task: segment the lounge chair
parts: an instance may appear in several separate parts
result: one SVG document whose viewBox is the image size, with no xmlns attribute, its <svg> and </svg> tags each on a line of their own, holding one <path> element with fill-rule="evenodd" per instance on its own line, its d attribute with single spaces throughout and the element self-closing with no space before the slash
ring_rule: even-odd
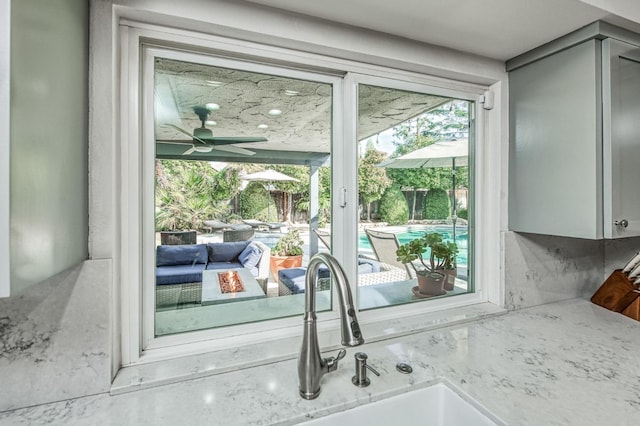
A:
<svg viewBox="0 0 640 426">
<path fill-rule="evenodd" d="M 287 225 L 283 223 L 273 222 L 265 222 L 253 219 L 243 219 L 243 222 L 248 225 L 257 230 L 266 230 L 270 232 L 276 230 L 283 232 L 288 232 Z"/>
<path fill-rule="evenodd" d="M 233 242 L 253 240 L 254 236 L 255 230 L 247 225 L 247 229 L 227 229 L 223 230 L 223 242 Z"/>
<path fill-rule="evenodd" d="M 382 258 L 379 257 L 377 261 L 361 254 L 358 255 L 358 286 L 364 286 L 390 282 L 403 281 L 411 278 L 407 265 L 397 262 L 395 252 L 398 244 L 397 239 L 392 253 L 393 259 L 382 253 Z M 304 276 L 306 272 L 306 268 L 293 268 L 278 272 L 283 275 L 278 282 L 279 286 L 279 295 L 284 296 L 303 292 Z M 315 229 L 313 231 L 327 248 L 331 250 L 331 234 L 326 231 Z M 395 235 L 385 233 L 385 237 L 395 239 Z M 326 275 L 319 278 L 329 278 Z M 381 251 L 383 247 L 378 247 Z"/>
<path fill-rule="evenodd" d="M 210 229 L 213 233 L 214 231 L 235 230 L 244 230 L 251 229 L 250 225 L 244 224 L 232 224 L 216 220 L 205 220 L 202 227 Z"/>
<path fill-rule="evenodd" d="M 397 260 L 396 250 L 399 248 L 399 242 L 395 234 L 367 228 L 365 232 L 375 254 L 378 260 L 384 265 L 388 266 L 388 269 L 404 271 L 404 280 L 415 278 L 413 268 L 408 265 Z"/>
<path fill-rule="evenodd" d="M 161 231 L 161 245 L 173 245 L 196 244 L 197 242 L 197 231 Z"/>
<path fill-rule="evenodd" d="M 317 235 L 320 240 L 327 248 L 327 249 L 331 250 L 331 235 L 329 232 L 318 229 L 314 229 L 313 232 Z"/>
</svg>

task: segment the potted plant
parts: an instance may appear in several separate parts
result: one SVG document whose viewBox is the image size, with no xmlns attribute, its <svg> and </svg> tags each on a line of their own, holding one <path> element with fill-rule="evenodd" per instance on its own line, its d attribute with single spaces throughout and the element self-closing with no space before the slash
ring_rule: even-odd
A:
<svg viewBox="0 0 640 426">
<path fill-rule="evenodd" d="M 303 251 L 302 247 L 303 243 L 298 230 L 293 229 L 278 240 L 271 252 L 270 263 L 270 269 L 276 282 L 278 282 L 278 270 L 298 267 L 302 266 L 302 261 Z"/>
<path fill-rule="evenodd" d="M 455 283 L 455 279 L 457 275 L 456 261 L 456 257 L 458 253 L 458 249 L 456 244 L 452 242 L 448 242 L 440 241 L 430 246 L 432 255 L 437 260 L 436 269 L 439 272 L 445 275 L 444 289 L 450 291 L 454 289 Z"/>
<path fill-rule="evenodd" d="M 457 245 L 452 242 L 444 242 L 440 233 L 426 233 L 421 237 L 413 240 L 405 244 L 400 245 L 396 252 L 397 258 L 401 262 L 411 264 L 416 271 L 418 282 L 419 293 L 427 295 L 438 295 L 443 294 L 444 290 L 452 290 L 456 275 L 455 258 L 458 251 Z M 424 257 L 427 247 L 430 251 L 428 264 Z M 419 260 L 424 268 L 418 268 L 412 261 Z"/>
</svg>

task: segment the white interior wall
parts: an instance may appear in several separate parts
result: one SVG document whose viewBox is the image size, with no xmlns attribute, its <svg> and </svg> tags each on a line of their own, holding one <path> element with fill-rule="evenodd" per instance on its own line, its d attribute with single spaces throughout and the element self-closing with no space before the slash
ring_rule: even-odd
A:
<svg viewBox="0 0 640 426">
<path fill-rule="evenodd" d="M 88 217 L 87 204 L 87 145 L 88 5 L 86 1 L 53 0 L 45 2 L 34 0 L 12 1 L 11 20 L 10 181 L 10 204 L 11 293 L 19 294 L 32 285 L 39 283 L 87 258 Z"/>
<path fill-rule="evenodd" d="M 11 4 L 10 0 L 0 0 L 0 298 L 10 296 L 10 255 L 9 232 L 10 227 L 9 220 L 9 204 L 10 150 L 9 146 L 10 104 L 10 46 L 11 20 L 10 8 Z"/>
</svg>

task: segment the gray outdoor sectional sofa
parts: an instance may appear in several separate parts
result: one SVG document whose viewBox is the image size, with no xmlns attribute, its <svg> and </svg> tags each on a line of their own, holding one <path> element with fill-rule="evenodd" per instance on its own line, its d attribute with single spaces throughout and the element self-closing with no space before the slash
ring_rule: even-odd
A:
<svg viewBox="0 0 640 426">
<path fill-rule="evenodd" d="M 200 303 L 202 290 L 202 277 L 203 271 L 217 269 L 224 270 L 234 268 L 247 268 L 266 292 L 269 270 L 270 248 L 259 241 L 241 241 L 200 244 L 176 245 L 159 245 L 156 250 L 156 307 L 161 308 L 170 308 L 180 305 Z"/>
</svg>

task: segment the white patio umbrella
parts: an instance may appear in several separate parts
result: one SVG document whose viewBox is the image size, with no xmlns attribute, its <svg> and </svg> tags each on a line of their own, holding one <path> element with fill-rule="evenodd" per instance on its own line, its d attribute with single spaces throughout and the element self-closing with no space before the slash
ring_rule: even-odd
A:
<svg viewBox="0 0 640 426">
<path fill-rule="evenodd" d="M 468 139 L 461 139 L 450 141 L 441 141 L 393 159 L 391 159 L 379 164 L 380 167 L 393 168 L 421 168 L 452 167 L 453 204 L 452 209 L 453 238 L 455 243 L 456 229 L 456 198 L 455 194 L 456 180 L 456 166 L 464 166 L 468 165 Z"/>
<path fill-rule="evenodd" d="M 270 193 L 273 182 L 280 181 L 300 181 L 295 178 L 279 172 L 272 169 L 268 169 L 263 171 L 253 173 L 242 176 L 241 175 L 241 179 L 245 181 L 254 181 L 267 182 L 267 188 L 269 192 L 268 203 L 268 214 L 270 209 Z"/>
</svg>

